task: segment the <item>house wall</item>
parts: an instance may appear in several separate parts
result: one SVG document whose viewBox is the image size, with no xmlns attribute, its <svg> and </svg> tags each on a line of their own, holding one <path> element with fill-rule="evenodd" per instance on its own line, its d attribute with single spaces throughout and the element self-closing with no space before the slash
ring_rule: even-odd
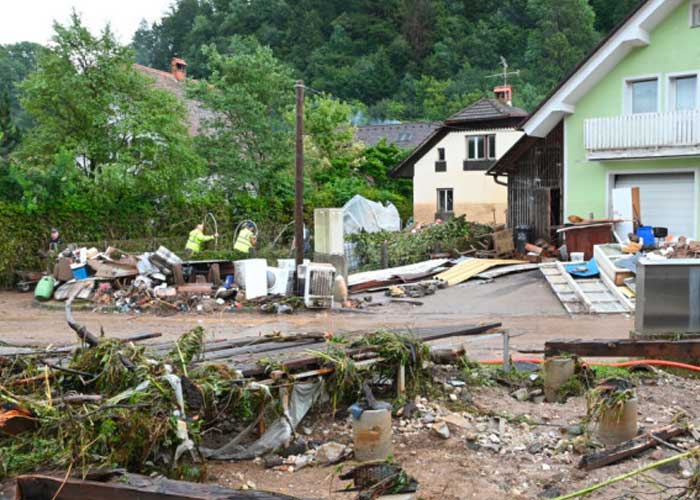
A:
<svg viewBox="0 0 700 500">
<path fill-rule="evenodd" d="M 618 161 L 587 161 L 584 143 L 584 120 L 595 117 L 618 116 L 624 114 L 625 79 L 653 75 L 659 75 L 660 111 L 666 111 L 669 106 L 667 102 L 669 89 L 668 74 L 686 71 L 700 71 L 700 28 L 689 28 L 690 1 L 685 1 L 650 34 L 650 45 L 636 48 L 587 94 L 576 103 L 575 112 L 564 119 L 565 154 L 564 159 L 564 216 L 577 215 L 586 218 L 592 213 L 594 217 L 609 217 L 609 194 L 611 173 L 650 173 L 655 171 L 688 170 L 700 168 L 700 158 L 639 159 Z M 698 206 L 698 184 L 700 176 L 696 175 L 696 211 Z M 698 224 L 700 217 L 696 217 L 696 236 L 700 235 Z M 642 205 L 642 220 L 645 211 Z"/>
<path fill-rule="evenodd" d="M 500 158 L 521 136 L 523 132 L 508 130 L 456 131 L 448 134 L 415 164 L 413 181 L 414 217 L 417 222 L 430 224 L 434 221 L 437 210 L 437 189 L 453 188 L 454 210 L 455 216 L 465 215 L 468 220 L 485 223 L 504 223 L 506 219 L 507 199 L 507 188 L 495 183 L 490 176 L 485 175 L 485 171 L 464 171 L 463 163 L 467 156 L 467 136 L 496 133 L 496 157 Z M 445 148 L 446 162 L 446 172 L 435 172 L 435 163 L 438 159 L 438 148 Z"/>
</svg>

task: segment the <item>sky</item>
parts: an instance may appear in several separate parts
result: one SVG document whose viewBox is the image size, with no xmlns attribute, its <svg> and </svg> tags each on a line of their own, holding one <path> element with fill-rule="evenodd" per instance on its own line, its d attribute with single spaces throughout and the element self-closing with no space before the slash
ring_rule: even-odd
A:
<svg viewBox="0 0 700 500">
<path fill-rule="evenodd" d="M 22 41 L 30 41 L 46 44 L 52 36 L 52 26 L 54 19 L 64 24 L 67 20 L 73 7 L 80 13 L 84 24 L 93 32 L 97 32 L 109 22 L 119 41 L 125 44 L 129 42 L 141 19 L 145 18 L 150 23 L 161 18 L 174 0 L 0 0 L 0 44 L 16 43 Z"/>
</svg>

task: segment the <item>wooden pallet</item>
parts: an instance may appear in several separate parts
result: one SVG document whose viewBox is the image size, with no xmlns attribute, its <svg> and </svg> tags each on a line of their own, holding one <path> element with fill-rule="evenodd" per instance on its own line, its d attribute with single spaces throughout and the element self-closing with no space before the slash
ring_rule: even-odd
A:
<svg viewBox="0 0 700 500">
<path fill-rule="evenodd" d="M 614 287 L 609 287 L 607 282 L 600 278 L 588 278 L 575 280 L 565 269 L 561 262 L 541 263 L 540 268 L 546 279 L 566 310 L 571 314 L 583 314 L 588 313 L 597 314 L 620 313 L 631 312 L 628 302 L 623 299 L 619 291 Z"/>
</svg>

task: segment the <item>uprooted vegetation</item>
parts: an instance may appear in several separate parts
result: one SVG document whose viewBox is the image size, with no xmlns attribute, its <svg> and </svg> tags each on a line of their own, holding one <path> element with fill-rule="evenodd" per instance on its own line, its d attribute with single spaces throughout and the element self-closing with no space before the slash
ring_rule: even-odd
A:
<svg viewBox="0 0 700 500">
<path fill-rule="evenodd" d="M 238 377 L 232 370 L 203 368 L 187 371 L 187 363 L 201 351 L 203 330 L 199 327 L 180 338 L 175 350 L 159 359 L 147 355 L 144 348 L 114 340 L 104 340 L 97 347 L 77 350 L 63 367 L 33 358 L 18 357 L 0 370 L 0 397 L 5 407 L 25 412 L 30 432 L 0 437 L 1 475 L 8 476 L 40 468 L 47 469 L 110 467 L 123 467 L 135 472 L 158 471 L 177 478 L 203 478 L 205 473 L 203 463 L 196 464 L 196 446 L 187 446 L 188 439 L 195 445 L 202 442 L 203 424 L 209 425 L 226 415 L 234 415 L 237 407 L 248 405 L 252 395 L 234 382 Z M 182 385 L 187 403 L 179 402 L 176 387 Z"/>
<path fill-rule="evenodd" d="M 85 474 L 89 469 L 121 467 L 131 472 L 164 474 L 172 478 L 203 480 L 206 476 L 206 462 L 202 449 L 208 446 L 216 447 L 249 429 L 253 423 L 276 421 L 285 411 L 273 390 L 294 385 L 284 364 L 264 361 L 263 377 L 280 368 L 284 375 L 274 383 L 259 383 L 229 365 L 197 363 L 204 350 L 204 330 L 198 327 L 184 335 L 168 349 L 159 351 L 113 339 L 101 339 L 97 346 L 80 348 L 64 359 L 19 356 L 0 359 L 0 399 L 5 417 L 14 418 L 14 426 L 0 433 L 0 478 L 38 470 L 46 471 L 71 469 Z M 365 382 L 381 387 L 378 394 L 389 394 L 382 389 L 391 386 L 398 364 L 406 367 L 407 394 L 414 395 L 426 381 L 424 366 L 428 359 L 428 347 L 416 339 L 380 331 L 351 344 L 336 339 L 326 342 L 324 349 L 306 351 L 319 359 L 318 365 L 327 376 L 325 387 L 335 408 L 358 400 Z"/>
</svg>

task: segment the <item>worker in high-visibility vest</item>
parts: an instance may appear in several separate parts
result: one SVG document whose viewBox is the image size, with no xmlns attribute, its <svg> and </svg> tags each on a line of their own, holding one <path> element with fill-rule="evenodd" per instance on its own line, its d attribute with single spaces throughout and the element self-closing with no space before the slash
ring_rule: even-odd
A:
<svg viewBox="0 0 700 500">
<path fill-rule="evenodd" d="M 204 224 L 198 224 L 189 234 L 188 240 L 185 247 L 185 251 L 188 257 L 193 256 L 201 252 L 203 244 L 216 238 L 218 238 L 218 233 L 215 233 L 213 236 L 204 234 Z"/>
<path fill-rule="evenodd" d="M 256 244 L 255 225 L 251 222 L 247 222 L 240 231 L 234 246 L 234 250 L 244 253 L 246 255 L 250 255 L 254 249 Z"/>
</svg>

